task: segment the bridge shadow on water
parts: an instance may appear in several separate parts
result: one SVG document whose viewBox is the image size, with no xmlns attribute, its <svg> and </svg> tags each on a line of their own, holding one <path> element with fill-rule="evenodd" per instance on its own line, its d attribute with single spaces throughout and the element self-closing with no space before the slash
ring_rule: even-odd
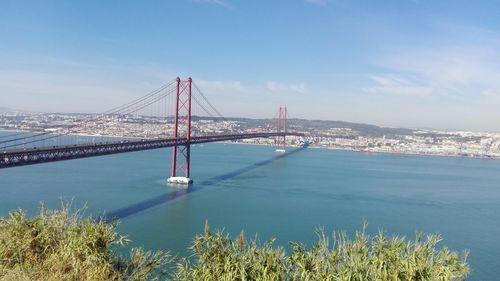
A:
<svg viewBox="0 0 500 281">
<path fill-rule="evenodd" d="M 103 217 L 108 222 L 119 219 L 123 219 L 156 206 L 163 204 L 204 188 L 212 186 L 224 181 L 238 176 L 252 170 L 266 165 L 278 159 L 286 157 L 305 149 L 305 147 L 301 147 L 288 152 L 284 153 L 263 161 L 220 175 L 207 180 L 195 183 L 186 188 L 179 189 L 175 191 L 164 194 L 129 206 L 112 211 Z"/>
</svg>

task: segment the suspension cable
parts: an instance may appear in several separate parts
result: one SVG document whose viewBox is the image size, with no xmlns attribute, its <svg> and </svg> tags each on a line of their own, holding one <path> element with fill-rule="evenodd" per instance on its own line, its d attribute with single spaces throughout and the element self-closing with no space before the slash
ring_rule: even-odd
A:
<svg viewBox="0 0 500 281">
<path fill-rule="evenodd" d="M 164 98 L 172 93 L 174 89 L 171 89 L 165 94 L 160 95 L 159 97 L 154 97 L 172 85 L 175 81 L 174 79 L 168 83 L 153 91 L 139 98 L 125 104 L 106 111 L 100 114 L 94 118 L 77 120 L 76 122 L 83 122 L 83 124 L 75 124 L 67 126 L 57 130 L 63 130 L 67 128 L 68 132 L 62 133 L 57 133 L 57 135 L 52 135 L 52 136 L 36 140 L 35 138 L 44 136 L 49 135 L 55 133 L 53 131 L 49 132 L 45 132 L 28 136 L 22 137 L 6 140 L 0 141 L 0 143 L 10 143 L 30 139 L 35 139 L 31 141 L 26 141 L 20 144 L 11 144 L 2 147 L 5 148 L 13 147 L 41 141 L 63 136 L 72 133 L 70 129 L 77 127 L 84 126 L 93 121 L 99 121 L 105 115 L 124 114 L 128 114 L 136 112 L 141 109 Z M 141 106 L 140 102 L 146 101 L 147 104 Z M 23 133 L 21 133 L 14 135 L 19 135 Z M 124 110 L 124 113 L 120 112 Z"/>
</svg>

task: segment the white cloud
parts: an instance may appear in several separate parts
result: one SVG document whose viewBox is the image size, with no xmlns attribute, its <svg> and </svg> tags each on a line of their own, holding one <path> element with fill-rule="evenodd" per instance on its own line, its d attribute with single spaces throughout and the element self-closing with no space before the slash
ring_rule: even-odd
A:
<svg viewBox="0 0 500 281">
<path fill-rule="evenodd" d="M 94 61 L 83 61 L 61 56 L 56 57 L 29 53 L 12 61 L 8 60 L 0 65 L 0 105 L 20 110 L 39 112 L 101 112 L 139 97 L 159 87 L 174 77 L 173 72 L 162 65 L 144 63 L 140 64 L 115 63 L 109 60 L 101 60 L 98 64 Z"/>
<path fill-rule="evenodd" d="M 425 86 L 420 86 L 415 83 L 404 78 L 393 75 L 382 75 L 378 76 L 372 76 L 371 80 L 375 82 L 375 86 L 367 88 L 366 91 L 373 93 L 390 94 L 394 95 L 412 97 L 428 97 L 432 94 L 433 90 L 431 87 Z"/>
<path fill-rule="evenodd" d="M 6 70 L 0 70 L 0 104 L 16 109 L 29 111 L 42 112 L 100 112 L 124 103 L 141 96 L 155 88 L 159 87 L 160 84 L 156 83 L 154 87 L 145 85 L 151 83 L 140 83 L 136 80 L 117 79 L 101 72 L 97 75 L 92 76 L 79 73 L 66 73 L 45 71 L 41 72 L 36 71 Z"/>
<path fill-rule="evenodd" d="M 204 90 L 211 91 L 229 91 L 244 92 L 245 90 L 242 85 L 240 81 L 230 81 L 208 80 L 199 80 L 199 79 L 194 81 L 201 89 L 203 92 Z"/>
<path fill-rule="evenodd" d="M 460 44 L 444 43 L 440 42 L 421 47 L 402 47 L 397 50 L 392 50 L 389 55 L 384 55 L 376 61 L 384 70 L 385 74 L 370 75 L 370 79 L 375 83 L 367 89 L 371 92 L 386 93 L 419 97 L 425 96 L 442 97 L 453 99 L 470 100 L 483 98 L 494 93 L 500 93 L 500 55 L 497 51 L 500 47 L 500 37 L 487 32 L 482 36 L 476 29 L 475 37 L 480 44 L 466 43 Z"/>
<path fill-rule="evenodd" d="M 268 81 L 266 84 L 266 89 L 274 93 L 282 93 L 291 92 L 300 93 L 304 93 L 307 91 L 305 83 L 294 84 L 290 84 L 280 83 L 273 81 Z"/>
<path fill-rule="evenodd" d="M 292 93 L 305 93 L 308 91 L 305 83 L 292 84 L 281 83 L 274 81 L 268 81 L 263 85 L 258 83 L 256 84 L 244 84 L 239 81 L 231 81 L 209 80 L 198 79 L 194 81 L 204 93 L 205 92 L 216 95 L 225 95 L 225 96 L 237 94 L 242 95 L 242 94 L 255 96 L 256 94 L 275 93 L 281 94 Z"/>
</svg>

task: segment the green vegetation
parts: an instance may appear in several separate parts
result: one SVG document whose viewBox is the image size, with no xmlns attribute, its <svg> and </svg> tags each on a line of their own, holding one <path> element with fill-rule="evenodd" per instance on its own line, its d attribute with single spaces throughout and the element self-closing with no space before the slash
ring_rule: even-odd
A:
<svg viewBox="0 0 500 281">
<path fill-rule="evenodd" d="M 70 280 L 74 281 L 85 280 L 149 280 L 162 274 L 157 269 L 168 261 L 168 255 L 161 252 L 146 252 L 140 249 L 133 249 L 130 256 L 125 258 L 114 253 L 112 249 L 114 245 L 123 245 L 129 241 L 115 232 L 116 224 L 106 224 L 103 220 L 98 221 L 83 218 L 81 211 L 70 212 L 69 206 L 64 206 L 59 210 L 46 210 L 42 205 L 38 216 L 34 218 L 28 218 L 25 212 L 20 210 L 11 212 L 7 218 L 0 219 L 0 281 L 35 280 L 51 281 Z"/>
<path fill-rule="evenodd" d="M 174 280 L 353 280 L 465 280 L 469 270 L 466 261 L 466 254 L 460 256 L 456 253 L 451 252 L 446 248 L 436 251 L 436 244 L 442 240 L 439 236 L 418 234 L 414 241 L 407 241 L 402 237 L 395 237 L 389 238 L 382 232 L 372 238 L 363 231 L 356 234 L 354 239 L 350 240 L 345 232 L 334 233 L 331 242 L 321 229 L 317 231 L 318 239 L 310 249 L 303 244 L 291 243 L 292 253 L 288 256 L 282 247 L 273 247 L 273 240 L 260 245 L 256 238 L 247 242 L 242 231 L 238 240 L 233 240 L 228 235 L 221 232 L 211 233 L 206 226 L 204 235 L 196 237 L 191 249 L 193 252 L 192 263 L 187 259 L 179 263 Z"/>
<path fill-rule="evenodd" d="M 134 249 L 129 257 L 118 256 L 113 250 L 114 246 L 124 245 L 129 241 L 115 232 L 116 225 L 83 218 L 80 212 L 71 213 L 67 207 L 52 212 L 42 207 L 38 216 L 29 219 L 23 211 L 13 211 L 6 219 L 0 219 L 0 280 L 180 280 L 353 280 L 465 280 L 469 270 L 466 260 L 467 254 L 460 255 L 445 248 L 437 249 L 437 245 L 441 240 L 440 236 L 417 234 L 415 241 L 409 241 L 402 237 L 387 237 L 383 232 L 371 237 L 363 231 L 357 233 L 351 241 L 345 232 L 335 233 L 329 239 L 321 229 L 317 231 L 318 239 L 311 247 L 291 242 L 291 250 L 288 255 L 283 248 L 273 245 L 273 240 L 261 244 L 256 238 L 247 240 L 243 232 L 235 239 L 220 231 L 212 233 L 206 224 L 204 234 L 196 236 L 190 249 L 193 255 L 183 258 L 173 258 L 162 252 L 146 252 L 140 249 Z"/>
</svg>

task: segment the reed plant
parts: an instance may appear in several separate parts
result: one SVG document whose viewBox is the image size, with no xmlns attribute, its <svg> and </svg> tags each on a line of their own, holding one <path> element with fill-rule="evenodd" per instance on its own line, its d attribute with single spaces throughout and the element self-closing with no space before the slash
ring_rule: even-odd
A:
<svg viewBox="0 0 500 281">
<path fill-rule="evenodd" d="M 317 229 L 317 240 L 311 246 L 290 241 L 290 249 L 286 250 L 271 240 L 261 243 L 256 235 L 248 240 L 243 231 L 234 239 L 223 231 L 212 232 L 206 222 L 204 232 L 194 238 L 188 257 L 173 258 L 166 252 L 149 252 L 142 249 L 132 249 L 130 255 L 118 255 L 116 249 L 131 242 L 115 231 L 116 224 L 85 217 L 81 210 L 71 211 L 69 205 L 64 205 L 60 210 L 48 210 L 41 206 L 38 216 L 31 218 L 22 210 L 13 211 L 5 218 L 0 218 L 0 281 L 38 281 L 129 280 L 134 281 L 149 280 L 196 281 L 233 281 L 270 280 L 297 281 L 329 280 L 334 281 L 386 281 L 407 280 L 412 281 L 465 280 L 469 272 L 466 252 L 459 254 L 439 245 L 442 237 L 434 234 L 426 235 L 419 233 L 411 240 L 397 236 L 388 236 L 382 231 L 372 236 L 366 233 L 366 226 L 351 238 L 346 232 L 336 232 L 331 236 L 326 235 L 323 229 Z"/>
<path fill-rule="evenodd" d="M 25 211 L 17 210 L 10 213 L 7 218 L 0 218 L 0 281 L 18 281 L 25 280 L 42 281 L 119 280 L 151 280 L 159 278 L 161 274 L 157 269 L 170 261 L 169 253 L 157 252 L 148 252 L 141 249 L 132 249 L 129 257 L 125 257 L 115 253 L 114 248 L 118 246 L 123 246 L 129 242 L 127 237 L 120 235 L 115 231 L 116 223 L 107 224 L 103 219 L 98 220 L 83 217 L 83 209 L 71 211 L 70 204 L 64 204 L 60 210 L 47 210 L 42 204 L 38 215 L 33 218 L 28 217 Z"/>
<path fill-rule="evenodd" d="M 364 227 L 351 240 L 346 232 L 335 232 L 330 239 L 321 228 L 317 230 L 318 240 L 310 247 L 300 243 L 290 242 L 291 251 L 288 256 L 282 247 L 274 246 L 274 239 L 260 244 L 257 237 L 247 240 L 242 233 L 238 239 L 232 239 L 222 231 L 211 233 L 207 224 L 204 234 L 196 237 L 191 248 L 192 256 L 179 261 L 173 280 L 183 281 L 206 280 L 244 281 L 257 280 L 324 281 L 386 281 L 407 280 L 412 281 L 465 280 L 468 275 L 467 252 L 459 254 L 444 247 L 438 250 L 437 247 L 442 238 L 438 235 L 425 235 L 419 232 L 414 240 L 408 240 L 403 237 L 387 237 L 383 231 L 374 236 L 367 235 Z"/>
</svg>

